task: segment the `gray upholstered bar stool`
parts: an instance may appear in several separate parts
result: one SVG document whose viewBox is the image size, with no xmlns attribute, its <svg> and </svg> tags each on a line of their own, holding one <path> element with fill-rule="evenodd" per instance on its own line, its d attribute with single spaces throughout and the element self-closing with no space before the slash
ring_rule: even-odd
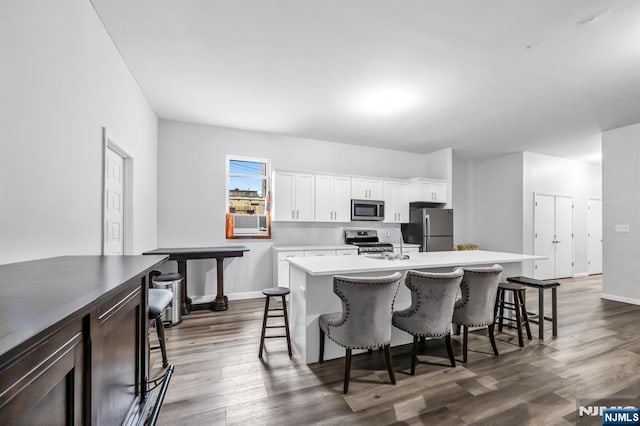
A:
<svg viewBox="0 0 640 426">
<path fill-rule="evenodd" d="M 392 319 L 392 324 L 399 329 L 411 334 L 413 338 L 411 369 L 411 375 L 414 375 L 417 359 L 418 338 L 444 338 L 451 366 L 455 368 L 455 360 L 451 344 L 451 320 L 453 313 L 456 296 L 462 280 L 463 272 L 462 268 L 457 268 L 451 273 L 435 273 L 414 271 L 410 270 L 405 273 L 405 284 L 411 292 L 411 305 L 406 309 L 394 312 Z"/>
<path fill-rule="evenodd" d="M 289 327 L 287 310 L 286 297 L 291 291 L 285 287 L 271 287 L 263 290 L 263 294 L 266 296 L 260 345 L 259 354 L 259 358 L 262 359 L 265 339 L 270 338 L 278 338 L 282 337 L 286 338 L 289 357 L 292 358 L 292 353 Z M 266 328 L 285 328 L 285 335 L 278 335 L 266 336 Z M 271 297 L 281 297 L 282 303 L 282 308 L 270 308 L 270 301 Z M 284 325 L 268 325 L 268 318 L 274 318 L 277 317 L 282 317 L 284 321 Z M 269 315 L 269 311 L 282 311 L 282 314 L 278 315 Z"/>
<path fill-rule="evenodd" d="M 333 276 L 333 291 L 342 300 L 343 312 L 324 314 L 319 316 L 320 338 L 319 362 L 323 362 L 325 336 L 346 349 L 344 383 L 343 393 L 348 393 L 351 364 L 352 349 L 369 349 L 383 347 L 387 369 L 392 384 L 395 384 L 395 376 L 392 368 L 390 348 L 391 338 L 391 321 L 395 297 L 402 277 L 401 273 L 395 273 L 389 276 L 377 277 L 365 277 Z"/>
<path fill-rule="evenodd" d="M 154 321 L 154 324 L 159 341 L 159 348 L 161 349 L 163 364 L 163 368 L 167 367 L 168 363 L 165 340 L 163 320 L 162 319 L 164 311 L 171 302 L 173 298 L 173 294 L 172 291 L 163 289 L 152 289 L 154 288 L 148 290 L 148 305 L 149 307 L 148 318 Z M 152 349 L 157 349 L 158 347 L 153 347 Z"/>
<path fill-rule="evenodd" d="M 461 299 L 455 304 L 453 315 L 452 322 L 459 326 L 463 326 L 463 362 L 467 363 L 468 341 L 468 331 L 469 327 L 487 327 L 493 351 L 496 356 L 499 354 L 495 343 L 494 332 L 494 328 L 495 314 L 494 309 L 499 281 L 503 268 L 496 264 L 491 267 L 475 268 L 464 268 L 464 274 L 461 285 L 462 295 Z"/>
</svg>

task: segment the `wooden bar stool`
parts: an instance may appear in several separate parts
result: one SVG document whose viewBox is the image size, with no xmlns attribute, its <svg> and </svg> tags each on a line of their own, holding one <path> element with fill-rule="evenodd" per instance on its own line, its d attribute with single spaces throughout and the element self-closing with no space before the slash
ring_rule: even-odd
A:
<svg viewBox="0 0 640 426">
<path fill-rule="evenodd" d="M 498 325 L 498 331 L 502 332 L 503 327 L 516 328 L 518 333 L 518 341 L 520 347 L 524 347 L 524 342 L 522 328 L 524 326 L 526 331 L 528 340 L 532 339 L 528 317 L 525 304 L 525 296 L 526 288 L 522 285 L 510 283 L 500 283 L 498 287 L 498 291 L 496 299 L 495 312 L 495 320 Z M 503 316 L 505 310 L 514 311 L 516 317 L 515 319 Z M 508 302 L 506 296 L 506 292 L 511 292 L 513 297 L 513 302 Z M 515 322 L 515 326 L 504 324 L 504 320 Z"/>
<path fill-rule="evenodd" d="M 259 354 L 259 358 L 262 359 L 264 344 L 265 339 L 272 338 L 286 338 L 287 342 L 289 357 L 292 358 L 292 353 L 289 328 L 286 299 L 286 295 L 290 294 L 290 289 L 283 287 L 274 287 L 272 288 L 264 289 L 263 293 L 266 297 L 260 345 Z M 266 328 L 285 328 L 285 335 L 266 336 Z M 282 297 L 282 308 L 269 308 L 271 297 Z M 267 325 L 268 318 L 275 318 L 280 317 L 284 318 L 284 325 Z M 269 311 L 282 311 L 282 315 L 269 315 Z"/>
</svg>

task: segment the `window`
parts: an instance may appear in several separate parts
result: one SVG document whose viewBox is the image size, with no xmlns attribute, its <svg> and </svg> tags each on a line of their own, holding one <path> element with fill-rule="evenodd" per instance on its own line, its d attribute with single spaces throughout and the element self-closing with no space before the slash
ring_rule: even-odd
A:
<svg viewBox="0 0 640 426">
<path fill-rule="evenodd" d="M 269 189 L 270 161 L 264 159 L 233 156 L 227 156 L 227 192 L 226 197 L 227 203 L 226 238 L 270 238 Z"/>
</svg>

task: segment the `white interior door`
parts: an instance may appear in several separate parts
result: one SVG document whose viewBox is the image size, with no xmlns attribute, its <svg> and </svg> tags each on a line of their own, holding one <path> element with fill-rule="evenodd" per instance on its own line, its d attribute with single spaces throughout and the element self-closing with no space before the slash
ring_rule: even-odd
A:
<svg viewBox="0 0 640 426">
<path fill-rule="evenodd" d="M 573 199 L 568 197 L 563 197 L 557 196 L 555 199 L 555 275 L 551 278 L 564 278 L 573 276 Z"/>
<path fill-rule="evenodd" d="M 592 199 L 588 199 L 587 222 L 587 242 L 588 264 L 587 266 L 589 274 L 602 274 L 603 236 L 602 233 L 602 200 Z"/>
<path fill-rule="evenodd" d="M 542 195 L 536 194 L 534 205 L 534 254 L 547 257 L 547 259 L 535 261 L 534 274 L 534 278 L 539 279 L 549 279 L 554 278 L 555 248 L 555 214 L 555 197 L 546 195 Z"/>
<path fill-rule="evenodd" d="M 104 246 L 104 254 L 113 255 L 120 255 L 124 254 L 124 186 L 124 158 L 111 149 L 107 147 L 105 161 L 105 201 Z"/>
</svg>

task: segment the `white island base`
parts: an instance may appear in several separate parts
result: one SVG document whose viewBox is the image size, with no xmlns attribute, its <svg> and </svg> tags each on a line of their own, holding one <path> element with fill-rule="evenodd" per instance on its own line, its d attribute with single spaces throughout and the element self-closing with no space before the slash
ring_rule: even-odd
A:
<svg viewBox="0 0 640 426">
<path fill-rule="evenodd" d="M 363 256 L 337 256 L 290 258 L 290 322 L 292 342 L 296 350 L 308 364 L 317 362 L 319 357 L 319 333 L 318 318 L 321 314 L 342 311 L 342 304 L 340 300 L 333 292 L 333 275 L 372 276 L 389 275 L 397 271 L 417 270 L 439 272 L 450 272 L 455 266 L 485 266 L 498 263 L 504 267 L 502 280 L 508 276 L 521 275 L 521 262 L 544 258 L 539 256 L 475 250 L 467 251 L 435 252 L 412 254 L 409 260 L 395 260 L 373 259 Z M 345 357 L 345 349 L 326 338 L 324 360 Z M 402 281 L 395 300 L 394 310 L 400 310 L 410 305 L 410 293 Z M 396 328 L 392 328 L 392 346 L 412 343 L 412 336 Z M 354 354 L 365 351 L 353 351 Z"/>
</svg>

